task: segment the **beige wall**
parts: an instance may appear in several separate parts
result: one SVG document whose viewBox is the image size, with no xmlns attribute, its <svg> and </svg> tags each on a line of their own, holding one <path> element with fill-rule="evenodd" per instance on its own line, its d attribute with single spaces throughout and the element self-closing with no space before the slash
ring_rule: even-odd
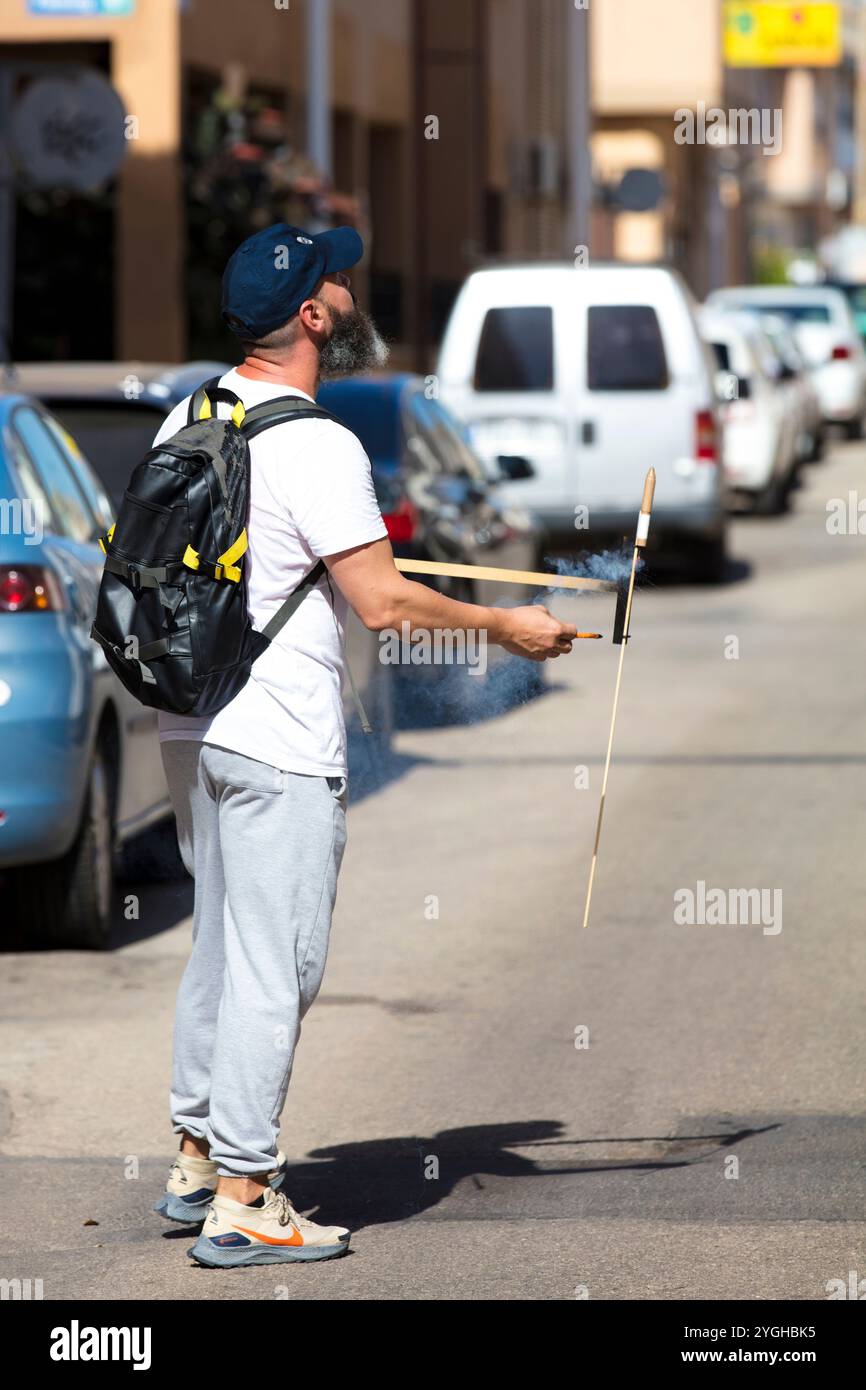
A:
<svg viewBox="0 0 866 1390">
<path fill-rule="evenodd" d="M 700 99 L 711 105 L 718 104 L 722 91 L 720 6 L 717 0 L 593 0 L 591 7 L 591 67 L 593 75 L 593 105 L 596 115 L 643 114 L 668 114 L 682 106 L 693 106 Z"/>
<path fill-rule="evenodd" d="M 658 209 L 640 215 L 598 207 L 593 223 L 598 255 L 639 261 L 672 258 L 696 293 L 702 296 L 718 276 L 721 251 L 715 241 L 710 247 L 710 210 L 712 205 L 715 150 L 707 146 L 676 145 L 674 115 L 681 108 L 716 107 L 724 102 L 724 78 L 720 0 L 593 0 L 590 12 L 592 99 L 595 126 L 594 155 L 611 166 L 623 161 L 633 167 L 654 167 L 664 173 L 668 194 Z M 652 150 L 631 154 L 628 144 L 650 137 Z M 613 185 L 624 170 L 609 167 L 608 178 Z"/>
<path fill-rule="evenodd" d="M 262 85 L 277 88 L 299 88 L 304 73 L 306 25 L 303 0 L 292 0 L 289 9 L 277 9 L 271 0 L 189 0 L 181 20 L 183 56 L 186 61 L 218 73 L 232 63 L 238 63 Z"/>
<path fill-rule="evenodd" d="M 191 0 L 181 22 L 184 61 L 219 74 L 230 63 L 240 64 L 257 84 L 289 91 L 302 101 L 306 90 L 307 0 L 292 0 L 288 9 L 277 9 L 271 0 Z M 406 53 L 409 37 L 409 0 L 332 0 L 332 94 L 334 106 L 382 122 L 407 119 L 409 97 Z"/>
<path fill-rule="evenodd" d="M 488 94 L 487 98 L 488 140 L 487 175 L 490 185 L 505 192 L 503 239 L 505 255 L 562 257 L 570 254 L 564 181 L 567 173 L 567 95 L 565 57 L 569 6 L 557 0 L 488 0 Z M 560 175 L 560 186 L 552 196 L 530 192 L 526 181 L 530 143 L 537 140 L 552 141 Z"/>
<path fill-rule="evenodd" d="M 139 139 L 131 141 L 119 181 L 117 206 L 115 310 L 116 350 L 120 358 L 180 360 L 185 354 L 183 286 L 184 241 L 179 156 L 181 129 L 181 73 L 184 62 L 219 74 L 234 63 L 255 83 L 285 92 L 299 143 L 304 138 L 305 118 L 307 0 L 291 0 L 288 9 L 279 9 L 269 0 L 190 0 L 183 15 L 178 0 L 139 0 L 130 17 L 71 19 L 27 15 L 24 0 L 2 0 L 0 7 L 0 43 L 104 42 L 110 45 L 112 78 L 129 113 L 138 117 Z M 361 192 L 367 185 L 366 122 L 389 127 L 407 127 L 411 102 L 409 62 L 410 0 L 334 0 L 332 105 L 360 120 L 352 142 L 350 192 Z M 407 169 L 396 171 L 395 183 L 407 180 Z"/>
<path fill-rule="evenodd" d="M 138 118 L 138 138 L 128 142 L 128 153 L 119 176 L 116 241 L 116 348 L 119 358 L 179 358 L 183 355 L 182 252 L 182 218 L 178 156 L 180 121 L 178 7 L 174 0 L 145 0 L 130 17 L 69 19 L 27 15 L 24 5 L 5 0 L 0 15 L 0 43 L 108 42 L 111 46 L 111 76 L 129 114 Z"/>
<path fill-rule="evenodd" d="M 371 127 L 376 127 L 377 150 L 393 148 L 399 165 L 393 169 L 392 188 L 405 190 L 409 179 L 410 141 L 388 140 L 388 134 L 408 129 L 411 106 L 410 71 L 410 0 L 332 0 L 331 71 L 331 103 L 338 116 L 334 176 L 339 191 L 357 196 L 362 200 L 361 225 L 369 252 L 354 276 L 361 299 L 365 296 L 374 235 L 379 243 L 376 254 L 379 266 L 408 264 L 408 219 L 402 206 L 386 226 L 381 218 L 371 229 L 368 216 L 371 190 L 381 206 L 381 169 L 376 169 L 376 190 L 370 188 Z M 191 0 L 181 24 L 183 63 L 219 76 L 231 65 L 241 83 L 262 86 L 282 92 L 291 137 L 302 150 L 306 139 L 307 36 L 309 0 L 291 0 L 288 9 L 278 9 L 268 0 Z M 250 23 L 251 5 L 256 7 L 256 23 Z"/>
</svg>

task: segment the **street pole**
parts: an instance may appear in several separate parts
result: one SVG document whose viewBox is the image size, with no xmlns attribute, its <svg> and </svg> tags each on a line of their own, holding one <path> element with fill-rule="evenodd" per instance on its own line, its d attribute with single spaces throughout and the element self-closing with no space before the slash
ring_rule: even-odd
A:
<svg viewBox="0 0 866 1390">
<path fill-rule="evenodd" d="M 307 104 L 307 143 L 309 156 L 328 183 L 333 182 L 333 165 L 331 123 L 331 35 L 332 13 L 331 0 L 313 0 L 306 7 L 307 19 L 308 73 Z M 323 230 L 326 224 L 319 220 L 312 230 Z"/>
<path fill-rule="evenodd" d="M 410 308 L 409 320 L 414 370 L 423 375 L 429 370 L 428 359 L 430 308 L 429 260 L 428 251 L 428 158 L 429 144 L 425 138 L 425 121 L 427 114 L 427 41 L 425 0 L 413 0 L 411 50 L 412 54 L 411 129 L 412 165 L 412 234 Z"/>
<path fill-rule="evenodd" d="M 591 222 L 592 180 L 590 141 L 592 129 L 589 48 L 589 4 L 580 5 L 575 1 L 568 17 L 568 27 L 565 47 L 568 79 L 567 94 L 569 187 L 568 223 L 571 255 L 575 256 L 574 247 L 589 246 Z"/>
</svg>

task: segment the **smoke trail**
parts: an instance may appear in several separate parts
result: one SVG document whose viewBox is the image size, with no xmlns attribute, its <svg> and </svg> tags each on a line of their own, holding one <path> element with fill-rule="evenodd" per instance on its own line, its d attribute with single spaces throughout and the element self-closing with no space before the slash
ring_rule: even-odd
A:
<svg viewBox="0 0 866 1390">
<path fill-rule="evenodd" d="M 575 577 L 599 579 L 616 583 L 630 576 L 633 549 L 625 544 L 618 549 L 584 554 L 578 557 L 560 556 L 545 557 L 545 565 L 554 567 L 556 575 L 564 577 Z M 637 567 L 638 574 L 644 567 L 643 557 L 639 555 Z"/>
<path fill-rule="evenodd" d="M 544 694 L 546 678 L 556 683 L 556 667 L 550 663 L 538 664 L 517 656 L 502 655 L 492 662 L 485 678 L 470 677 L 464 669 L 456 667 L 436 681 L 425 681 L 422 676 L 414 682 L 399 681 L 397 721 L 401 728 L 425 728 L 470 723 L 500 716 Z M 546 556 L 543 564 L 550 570 L 550 590 L 540 589 L 520 602 L 549 605 L 553 593 L 561 593 L 572 599 L 584 596 L 579 591 L 557 588 L 557 577 L 584 577 L 616 583 L 629 578 L 633 551 L 627 542 L 618 548 L 580 555 Z M 638 572 L 644 568 L 643 557 L 638 557 Z"/>
<path fill-rule="evenodd" d="M 397 697 L 397 725 L 402 728 L 429 728 L 471 724 L 503 715 L 545 693 L 545 665 L 504 653 L 492 659 L 485 676 L 481 678 L 469 675 L 465 667 L 454 667 L 441 674 L 439 680 L 425 682 L 422 675 L 416 682 L 400 682 Z"/>
</svg>

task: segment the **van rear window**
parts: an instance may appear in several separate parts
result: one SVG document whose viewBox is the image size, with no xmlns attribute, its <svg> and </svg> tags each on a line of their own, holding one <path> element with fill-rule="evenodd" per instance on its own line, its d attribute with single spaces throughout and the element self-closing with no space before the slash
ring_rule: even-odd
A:
<svg viewBox="0 0 866 1390">
<path fill-rule="evenodd" d="M 513 306 L 488 310 L 483 324 L 475 368 L 474 389 L 480 392 L 533 392 L 550 391 L 553 387 L 553 341 L 552 310 L 550 306 Z"/>
<path fill-rule="evenodd" d="M 668 384 L 668 372 L 663 343 L 656 312 L 651 306 L 590 306 L 588 313 L 588 388 L 594 391 L 664 390 Z"/>
<path fill-rule="evenodd" d="M 727 344 L 719 342 L 712 342 L 711 347 L 714 353 L 718 368 L 722 371 L 731 371 L 729 350 Z"/>
</svg>

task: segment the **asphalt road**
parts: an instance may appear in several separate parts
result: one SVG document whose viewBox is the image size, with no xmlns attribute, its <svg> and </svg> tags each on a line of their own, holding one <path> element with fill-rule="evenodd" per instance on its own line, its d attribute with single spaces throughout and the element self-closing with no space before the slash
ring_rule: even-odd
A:
<svg viewBox="0 0 866 1390">
<path fill-rule="evenodd" d="M 296 1166 L 286 1187 L 299 1209 L 354 1227 L 350 1257 L 319 1265 L 206 1272 L 188 1263 L 189 1236 L 151 1214 L 173 1150 L 166 1103 L 173 998 L 190 940 L 188 888 L 141 885 L 141 920 L 119 922 L 113 949 L 103 955 L 68 952 L 6 954 L 2 965 L 2 1277 L 42 1278 L 45 1298 L 368 1299 L 825 1299 L 828 1279 L 866 1276 L 866 1163 L 864 1159 L 864 822 L 866 778 L 863 537 L 828 535 L 825 502 L 863 488 L 866 448 L 840 443 L 826 463 L 810 470 L 787 518 L 736 522 L 732 582 L 716 589 L 671 583 L 643 589 L 636 600 L 591 926 L 580 928 L 617 653 L 609 643 L 587 644 L 550 666 L 550 692 L 502 716 L 462 727 L 403 731 L 385 786 L 354 804 L 325 989 L 305 1024 L 281 1140 Z M 676 893 L 708 889 L 768 889 L 764 923 L 684 925 L 675 920 Z M 609 599 L 557 600 L 557 609 L 610 632 Z"/>
</svg>

